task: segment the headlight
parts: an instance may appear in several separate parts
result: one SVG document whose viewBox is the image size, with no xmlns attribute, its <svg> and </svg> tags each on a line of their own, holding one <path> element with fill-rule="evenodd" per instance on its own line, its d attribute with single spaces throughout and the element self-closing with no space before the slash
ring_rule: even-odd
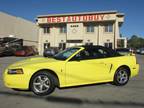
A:
<svg viewBox="0 0 144 108">
<path fill-rule="evenodd" d="M 8 72 L 8 74 L 23 74 L 23 70 L 21 69 L 9 69 Z"/>
</svg>

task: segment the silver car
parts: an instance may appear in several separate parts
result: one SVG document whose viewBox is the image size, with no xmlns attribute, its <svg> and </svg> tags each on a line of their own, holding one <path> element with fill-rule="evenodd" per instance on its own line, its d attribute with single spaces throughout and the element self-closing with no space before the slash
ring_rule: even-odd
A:
<svg viewBox="0 0 144 108">
<path fill-rule="evenodd" d="M 140 50 L 140 54 L 144 54 L 144 48 L 141 48 Z"/>
</svg>

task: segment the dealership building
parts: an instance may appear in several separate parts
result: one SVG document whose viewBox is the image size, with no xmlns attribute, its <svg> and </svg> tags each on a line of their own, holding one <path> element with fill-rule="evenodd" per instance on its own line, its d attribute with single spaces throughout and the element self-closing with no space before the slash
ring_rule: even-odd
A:
<svg viewBox="0 0 144 108">
<path fill-rule="evenodd" d="M 79 13 L 59 14 L 41 15 L 37 17 L 37 24 L 39 28 L 39 48 L 40 54 L 42 54 L 45 48 L 54 47 L 56 47 L 64 49 L 68 47 L 82 45 L 100 45 L 112 48 L 114 49 L 118 47 L 119 40 L 121 40 L 120 36 L 120 32 L 119 30 L 122 25 L 124 21 L 124 14 L 116 11 L 102 11 L 98 12 L 93 12 Z M 125 44 L 124 47 L 126 47 L 126 38 L 121 38 L 123 39 Z"/>
<path fill-rule="evenodd" d="M 0 43 L 1 41 L 0 47 L 4 39 L 5 40 L 11 40 L 13 41 L 9 41 L 9 46 L 12 42 L 13 43 L 19 40 L 21 41 L 22 39 L 22 44 L 25 45 L 30 46 L 34 46 L 38 47 L 38 29 L 37 25 L 33 22 L 29 21 L 19 17 L 13 16 L 3 12 L 0 12 Z"/>
</svg>

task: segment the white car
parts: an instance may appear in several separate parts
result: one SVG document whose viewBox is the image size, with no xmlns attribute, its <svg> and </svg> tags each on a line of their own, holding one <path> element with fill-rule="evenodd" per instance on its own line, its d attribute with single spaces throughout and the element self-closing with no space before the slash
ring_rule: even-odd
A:
<svg viewBox="0 0 144 108">
<path fill-rule="evenodd" d="M 140 54 L 144 54 L 144 48 L 141 48 L 140 50 Z"/>
</svg>

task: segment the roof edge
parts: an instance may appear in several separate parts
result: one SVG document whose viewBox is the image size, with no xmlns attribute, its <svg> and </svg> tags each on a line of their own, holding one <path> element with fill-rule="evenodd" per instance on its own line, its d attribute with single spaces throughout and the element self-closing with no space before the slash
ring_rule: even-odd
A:
<svg viewBox="0 0 144 108">
<path fill-rule="evenodd" d="M 86 12 L 82 12 L 74 13 L 70 13 L 58 14 L 54 14 L 42 15 L 38 15 L 37 18 L 46 17 L 52 16 L 50 17 L 55 16 L 68 16 L 72 15 L 70 16 L 75 15 L 79 15 L 92 14 L 99 14 L 112 13 L 118 13 L 118 11 L 116 10 L 112 10 L 110 11 L 100 11 Z"/>
</svg>

